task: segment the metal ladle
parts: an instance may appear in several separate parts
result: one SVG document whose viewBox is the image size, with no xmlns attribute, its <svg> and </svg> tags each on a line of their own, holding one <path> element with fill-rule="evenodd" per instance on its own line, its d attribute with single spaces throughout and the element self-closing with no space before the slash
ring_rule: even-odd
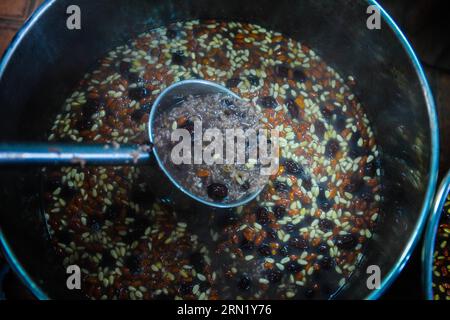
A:
<svg viewBox="0 0 450 320">
<path fill-rule="evenodd" d="M 153 155 L 161 169 L 175 187 L 195 200 L 210 206 L 220 208 L 230 208 L 243 205 L 254 199 L 261 192 L 262 188 L 234 202 L 224 203 L 209 201 L 199 197 L 183 187 L 170 173 L 162 161 L 154 144 L 154 121 L 159 112 L 165 112 L 178 103 L 182 99 L 190 95 L 225 94 L 241 100 L 236 94 L 224 87 L 215 83 L 204 80 L 186 80 L 175 83 L 164 90 L 158 97 L 154 103 L 151 110 L 148 125 L 149 139 L 151 147 L 131 145 L 119 145 L 115 147 L 110 145 L 86 144 L 81 145 L 36 143 L 8 144 L 0 144 L 0 165 L 28 165 L 51 166 L 98 165 L 131 165 L 148 164 Z"/>
</svg>

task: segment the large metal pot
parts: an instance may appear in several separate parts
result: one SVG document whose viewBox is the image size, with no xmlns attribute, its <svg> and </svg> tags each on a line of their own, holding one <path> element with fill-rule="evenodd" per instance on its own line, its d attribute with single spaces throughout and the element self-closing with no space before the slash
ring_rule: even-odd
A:
<svg viewBox="0 0 450 320">
<path fill-rule="evenodd" d="M 0 66 L 0 142 L 44 140 L 52 116 L 57 113 L 70 89 L 94 61 L 109 49 L 126 41 L 131 34 L 172 21 L 201 18 L 250 21 L 284 33 L 309 44 L 343 75 L 356 75 L 359 80 L 356 91 L 366 108 L 382 153 L 382 175 L 385 197 L 383 204 L 384 215 L 377 232 L 367 250 L 367 257 L 338 298 L 378 298 L 394 280 L 405 265 L 421 234 L 434 192 L 437 174 L 438 144 L 438 127 L 434 103 L 423 71 L 410 45 L 393 21 L 375 1 L 335 0 L 273 1 L 269 0 L 251 1 L 231 0 L 227 1 L 145 0 L 111 1 L 107 0 L 49 0 L 31 17 L 7 51 Z M 64 271 L 56 262 L 49 243 L 43 218 L 40 212 L 39 181 L 36 168 L 2 168 L 0 182 L 0 241 L 5 254 L 14 270 L 38 298 L 59 298 L 74 295 L 65 288 Z M 82 29 L 73 31 L 66 28 L 67 6 L 78 4 L 82 11 Z M 369 30 L 366 25 L 368 5 L 375 5 L 381 11 L 382 21 L 381 30 Z M 368 289 L 366 269 L 370 265 L 379 265 L 381 272 L 381 288 L 373 290 Z"/>
</svg>

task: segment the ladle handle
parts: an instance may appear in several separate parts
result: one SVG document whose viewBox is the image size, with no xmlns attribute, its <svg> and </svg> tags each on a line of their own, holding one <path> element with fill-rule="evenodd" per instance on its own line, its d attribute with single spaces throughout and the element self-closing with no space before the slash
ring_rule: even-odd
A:
<svg viewBox="0 0 450 320">
<path fill-rule="evenodd" d="M 130 165 L 148 163 L 151 156 L 151 146 L 125 145 L 116 146 L 108 145 L 93 145 L 47 144 L 0 144 L 0 165 L 41 165 L 48 166 L 52 165 L 61 166 L 90 165 Z"/>
</svg>

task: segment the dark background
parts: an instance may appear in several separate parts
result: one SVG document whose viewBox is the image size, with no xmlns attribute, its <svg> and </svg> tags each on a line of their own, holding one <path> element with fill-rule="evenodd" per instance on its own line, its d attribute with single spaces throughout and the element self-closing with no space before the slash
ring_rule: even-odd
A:
<svg viewBox="0 0 450 320">
<path fill-rule="evenodd" d="M 436 100 L 440 125 L 440 142 L 441 148 L 439 181 L 444 176 L 446 171 L 450 169 L 450 34 L 450 13 L 446 10 L 449 0 L 379 0 L 380 4 L 388 11 L 412 43 L 425 69 Z M 27 18 L 43 0 L 0 0 L 0 56 L 16 32 Z M 421 267 L 420 254 L 422 243 L 420 243 L 401 275 L 384 296 L 383 299 L 419 299 L 423 298 L 421 279 Z M 5 296 L 9 298 L 32 298 L 11 272 L 7 272 L 5 277 L 4 262 L 0 255 L 0 300 Z"/>
</svg>

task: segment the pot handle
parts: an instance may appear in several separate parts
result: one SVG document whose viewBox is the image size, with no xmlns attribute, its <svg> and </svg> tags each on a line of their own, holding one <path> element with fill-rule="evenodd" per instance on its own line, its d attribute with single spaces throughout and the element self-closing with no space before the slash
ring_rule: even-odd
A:
<svg viewBox="0 0 450 320">
<path fill-rule="evenodd" d="M 0 144 L 0 165 L 42 165 L 47 166 L 54 165 L 58 166 L 95 165 L 131 165 L 148 163 L 151 156 L 152 147 L 149 145 L 120 145 L 115 146 L 111 145 L 93 145 L 47 144 L 27 144 Z"/>
</svg>

